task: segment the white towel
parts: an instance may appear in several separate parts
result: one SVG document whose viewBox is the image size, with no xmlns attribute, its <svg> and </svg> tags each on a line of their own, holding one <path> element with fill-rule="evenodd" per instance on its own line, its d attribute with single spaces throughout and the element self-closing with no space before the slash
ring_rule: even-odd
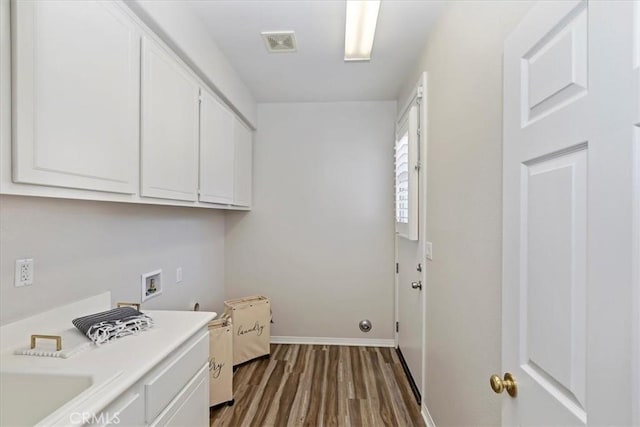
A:
<svg viewBox="0 0 640 427">
<path fill-rule="evenodd" d="M 19 355 L 46 357 L 69 358 L 77 354 L 90 348 L 95 345 L 94 343 L 75 328 L 71 328 L 59 334 L 62 338 L 62 350 L 56 351 L 56 344 L 54 340 L 38 339 L 36 342 L 36 348 L 32 349 L 28 346 L 19 348 L 14 351 L 14 354 Z"/>
<path fill-rule="evenodd" d="M 86 335 L 98 345 L 108 342 L 108 341 L 130 335 L 136 335 L 148 328 L 152 327 L 152 322 L 151 318 L 145 315 L 142 315 L 137 317 L 120 320 L 105 321 L 97 323 L 89 328 L 89 330 Z"/>
</svg>

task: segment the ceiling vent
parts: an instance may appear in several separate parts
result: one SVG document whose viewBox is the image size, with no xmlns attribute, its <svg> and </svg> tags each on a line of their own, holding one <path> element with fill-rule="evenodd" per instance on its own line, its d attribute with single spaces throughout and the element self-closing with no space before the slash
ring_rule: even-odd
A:
<svg viewBox="0 0 640 427">
<path fill-rule="evenodd" d="M 297 51 L 297 45 L 294 33 L 293 31 L 280 31 L 276 32 L 263 32 L 261 33 L 268 51 L 272 53 L 293 52 Z"/>
</svg>

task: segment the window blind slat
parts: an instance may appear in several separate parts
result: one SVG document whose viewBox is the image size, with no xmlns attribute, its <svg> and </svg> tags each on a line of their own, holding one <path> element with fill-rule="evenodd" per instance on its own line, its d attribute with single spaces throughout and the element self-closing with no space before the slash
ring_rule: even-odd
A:
<svg viewBox="0 0 640 427">
<path fill-rule="evenodd" d="M 395 186 L 396 222 L 401 223 L 408 223 L 409 215 L 409 205 L 408 200 L 409 194 L 408 190 L 409 178 L 409 155 L 408 134 L 406 133 L 396 142 L 395 153 Z"/>
</svg>

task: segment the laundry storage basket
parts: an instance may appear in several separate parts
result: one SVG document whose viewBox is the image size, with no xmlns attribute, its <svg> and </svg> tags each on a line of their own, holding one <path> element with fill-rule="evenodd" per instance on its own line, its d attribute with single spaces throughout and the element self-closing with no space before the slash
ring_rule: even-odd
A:
<svg viewBox="0 0 640 427">
<path fill-rule="evenodd" d="M 225 312 L 224 317 L 228 317 L 232 320 L 233 330 L 233 366 L 237 365 L 256 358 L 270 354 L 270 327 L 271 315 L 270 302 L 268 298 L 263 296 L 252 296 L 243 298 L 229 300 L 225 301 Z"/>
<path fill-rule="evenodd" d="M 230 406 L 234 403 L 233 390 L 233 353 L 232 349 L 233 341 L 231 320 L 227 318 L 211 321 L 208 326 L 210 338 L 209 373 L 210 380 L 209 407 L 227 402 Z"/>
</svg>

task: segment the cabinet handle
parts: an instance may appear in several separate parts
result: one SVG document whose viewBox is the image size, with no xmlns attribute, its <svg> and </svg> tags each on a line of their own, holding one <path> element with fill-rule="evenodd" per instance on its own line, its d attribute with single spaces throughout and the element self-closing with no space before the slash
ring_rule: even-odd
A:
<svg viewBox="0 0 640 427">
<path fill-rule="evenodd" d="M 141 305 L 140 303 L 122 302 L 118 302 L 117 305 L 118 308 L 126 306 L 128 306 L 136 308 L 136 310 L 140 311 L 140 307 Z"/>
<path fill-rule="evenodd" d="M 36 340 L 39 339 L 46 339 L 55 340 L 56 342 L 56 351 L 61 351 L 62 349 L 62 340 L 61 336 L 53 335 L 49 335 L 33 334 L 30 338 L 30 348 L 33 349 L 36 347 Z"/>
</svg>

